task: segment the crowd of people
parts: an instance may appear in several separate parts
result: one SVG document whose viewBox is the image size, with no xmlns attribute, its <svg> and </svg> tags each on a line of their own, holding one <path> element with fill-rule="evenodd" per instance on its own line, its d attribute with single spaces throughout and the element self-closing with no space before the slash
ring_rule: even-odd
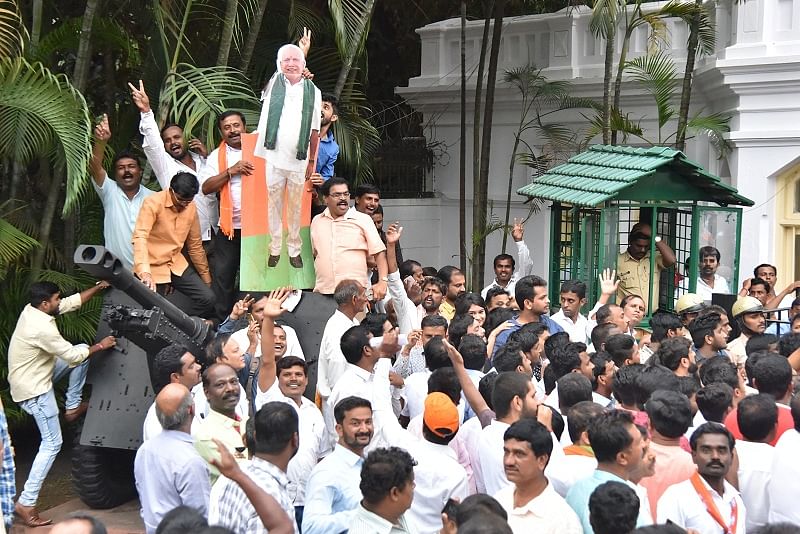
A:
<svg viewBox="0 0 800 534">
<path fill-rule="evenodd" d="M 228 110 L 218 118 L 224 145 L 208 155 L 198 140 L 185 141 L 179 125 L 157 128 L 143 84 L 130 87 L 140 113 L 145 153 L 163 191 L 153 192 L 141 185 L 142 166 L 130 152 L 115 155 L 112 181 L 101 164 L 110 131 L 106 117 L 98 124 L 91 174 L 105 209 L 105 245 L 150 288 L 174 299 L 188 312 L 210 320 L 217 332 L 201 359 L 175 343 L 150 356 L 156 397 L 144 421 L 134 472 L 146 533 L 200 532 L 337 534 L 528 533 L 604 534 L 693 532 L 713 534 L 800 532 L 800 509 L 792 502 L 800 475 L 800 404 L 795 377 L 800 367 L 800 298 L 789 303 L 789 321 L 776 321 L 771 311 L 799 285 L 774 293 L 775 267 L 760 264 L 730 310 L 711 303 L 713 293 L 728 293 L 729 283 L 718 274 L 720 251 L 703 246 L 698 290 L 650 313 L 668 298 L 658 285 L 661 271 L 677 263 L 674 251 L 644 222 L 634 225 L 615 269 L 599 275 L 599 298 L 590 304 L 585 280 L 561 282 L 558 311 L 548 299 L 548 281 L 535 274 L 522 220 L 510 229 L 517 253 L 494 258 L 494 280 L 468 293 L 465 274 L 455 266 L 430 267 L 402 257 L 400 222 L 385 225 L 378 187 L 366 183 L 351 191 L 347 181 L 332 175 L 337 152 L 329 125 L 337 119 L 335 98 L 320 95 L 303 73 L 307 41 L 286 46 L 278 52 L 278 73 L 265 89 L 265 109 L 258 132 L 271 166 L 270 197 L 292 203 L 300 187 L 314 187 L 320 203 L 310 227 L 316 277 L 314 292 L 329 296 L 337 308 L 324 325 L 318 354 L 305 354 L 298 333 L 282 320 L 302 294 L 289 286 L 252 298 L 235 289 L 241 237 L 241 187 L 253 164 L 240 158 L 244 115 Z M 102 283 L 63 300 L 57 285 L 34 283 L 8 348 L 11 397 L 36 420 L 43 440 L 22 492 L 14 503 L 13 463 L 4 419 L 0 418 L 4 451 L 0 493 L 6 527 L 15 514 L 29 527 L 48 525 L 36 508 L 39 492 L 62 442 L 54 383 L 69 373 L 64 418 L 72 422 L 87 410 L 81 396 L 89 358 L 101 355 L 118 341 L 111 335 L 93 344 L 71 344 L 59 333 L 54 316 L 74 310 L 108 285 Z M 302 268 L 294 222 L 286 237 L 290 266 Z M 92 518 L 77 516 L 67 520 L 93 532 L 105 532 Z M 281 246 L 264 251 L 265 270 L 279 264 Z M 309 366 L 316 364 L 316 384 L 309 384 Z M 270 204 L 270 219 L 281 210 Z"/>
</svg>

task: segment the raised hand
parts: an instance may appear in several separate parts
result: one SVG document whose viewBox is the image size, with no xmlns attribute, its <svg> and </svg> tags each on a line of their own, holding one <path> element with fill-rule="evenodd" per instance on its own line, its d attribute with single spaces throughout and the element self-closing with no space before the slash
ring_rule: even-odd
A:
<svg viewBox="0 0 800 534">
<path fill-rule="evenodd" d="M 396 244 L 400 239 L 403 229 L 399 222 L 395 222 L 390 224 L 386 231 L 386 235 L 387 243 L 392 243 Z"/>
<path fill-rule="evenodd" d="M 309 50 L 310 51 L 312 31 L 304 26 L 303 30 L 303 34 L 298 42 L 298 47 L 301 48 L 305 58 L 307 58 Z"/>
<path fill-rule="evenodd" d="M 246 294 L 244 298 L 240 300 L 235 303 L 230 314 L 230 318 L 235 321 L 239 319 L 243 315 L 246 313 L 255 300 L 255 299 L 250 296 L 250 294 Z"/>
<path fill-rule="evenodd" d="M 291 293 L 293 291 L 288 287 L 283 287 L 271 292 L 267 298 L 263 313 L 265 318 L 268 317 L 274 320 L 284 312 L 282 305 Z"/>
<path fill-rule="evenodd" d="M 455 368 L 464 367 L 464 363 L 463 356 L 459 352 L 447 339 L 443 339 L 442 342 L 447 351 L 449 357 Z"/>
<path fill-rule="evenodd" d="M 514 218 L 514 221 L 511 233 L 513 240 L 516 242 L 522 241 L 524 236 L 524 227 L 522 219 Z"/>
<path fill-rule="evenodd" d="M 608 268 L 602 271 L 599 276 L 599 279 L 601 291 L 602 294 L 611 295 L 615 293 L 619 285 L 619 281 L 616 276 L 616 271 Z"/>
<path fill-rule="evenodd" d="M 208 153 L 207 149 L 203 142 L 196 138 L 192 138 L 188 143 L 189 149 L 203 157 L 207 157 Z"/>
<path fill-rule="evenodd" d="M 151 110 L 148 97 L 145 91 L 142 80 L 139 80 L 139 87 L 137 88 L 129 82 L 128 85 L 131 91 L 133 101 L 135 105 L 136 105 L 140 112 L 145 113 Z"/>
<path fill-rule="evenodd" d="M 110 139 L 111 135 L 107 114 L 103 114 L 100 121 L 94 130 L 94 134 L 96 139 L 101 142 L 106 143 Z"/>
</svg>

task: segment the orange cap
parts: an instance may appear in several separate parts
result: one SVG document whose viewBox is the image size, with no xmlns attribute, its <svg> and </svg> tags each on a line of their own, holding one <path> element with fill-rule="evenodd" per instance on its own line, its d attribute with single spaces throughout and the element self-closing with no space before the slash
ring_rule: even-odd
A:
<svg viewBox="0 0 800 534">
<path fill-rule="evenodd" d="M 450 436 L 458 431 L 459 425 L 459 415 L 457 407 L 446 394 L 439 392 L 435 392 L 428 395 L 425 400 L 424 407 L 423 422 L 432 432 L 438 436 L 445 438 Z"/>
</svg>

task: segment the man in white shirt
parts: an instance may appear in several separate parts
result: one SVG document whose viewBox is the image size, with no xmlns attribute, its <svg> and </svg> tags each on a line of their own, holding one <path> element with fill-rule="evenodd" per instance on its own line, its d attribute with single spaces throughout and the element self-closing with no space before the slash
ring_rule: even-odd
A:
<svg viewBox="0 0 800 534">
<path fill-rule="evenodd" d="M 246 133 L 245 117 L 238 111 L 228 110 L 219 115 L 217 124 L 223 139 L 221 145 L 210 153 L 206 161 L 206 165 L 198 177 L 200 182 L 202 195 L 220 194 L 220 214 L 219 223 L 220 231 L 215 239 L 212 270 L 214 274 L 212 286 L 217 299 L 215 306 L 216 315 L 220 319 L 224 318 L 233 305 L 235 294 L 235 279 L 240 267 L 241 235 L 242 177 L 252 175 L 255 169 L 253 162 L 242 160 L 242 135 Z"/>
<path fill-rule="evenodd" d="M 305 360 L 305 356 L 296 333 L 294 329 L 287 325 L 275 324 L 273 338 L 276 360 L 286 356 L 295 356 L 301 359 Z M 253 320 L 260 325 L 264 317 L 263 313 L 264 307 L 268 298 L 266 295 L 260 299 L 253 302 L 250 309 Z M 231 334 L 231 338 L 236 341 L 239 346 L 243 348 L 248 347 L 250 343 L 248 336 L 248 328 L 246 327 L 235 331 Z M 261 344 L 258 343 L 252 357 L 257 358 L 261 358 Z M 235 321 L 242 315 L 236 315 L 236 319 L 233 317 L 238 313 L 236 304 L 233 310 L 229 316 L 229 320 L 232 319 Z M 218 335 L 223 332 L 221 324 Z M 258 332 L 259 340 L 262 333 Z M 242 311 L 247 311 L 245 306 Z"/>
<path fill-rule="evenodd" d="M 505 432 L 511 424 L 524 417 L 531 417 L 536 418 L 540 403 L 536 396 L 536 390 L 529 377 L 517 372 L 505 372 L 499 374 L 494 386 L 492 398 L 496 419 L 481 431 L 481 435 L 478 439 L 477 458 L 471 458 L 473 468 L 481 470 L 481 478 L 487 494 L 494 495 L 509 484 L 503 465 L 503 437 Z"/>
<path fill-rule="evenodd" d="M 200 178 L 206 163 L 206 148 L 200 140 L 194 138 L 188 142 L 192 151 L 187 150 L 183 128 L 176 124 L 168 123 L 159 131 L 153 112 L 150 107 L 149 98 L 143 87 L 143 83 L 140 79 L 138 89 L 129 83 L 133 101 L 141 113 L 139 130 L 143 137 L 142 148 L 162 190 L 168 189 L 170 181 L 174 175 L 180 172 L 186 172 Z M 218 221 L 218 203 L 215 195 L 207 195 L 200 191 L 194 197 L 201 230 L 201 236 L 207 253 Z"/>
<path fill-rule="evenodd" d="M 414 499 L 415 475 L 415 461 L 407 451 L 397 447 L 378 449 L 369 454 L 365 461 L 361 474 L 361 485 L 364 489 L 364 497 L 357 509 L 352 522 L 347 530 L 351 534 L 415 534 L 419 532 L 407 518 L 406 513 L 411 506 Z"/>
<path fill-rule="evenodd" d="M 560 299 L 561 309 L 556 313 L 551 315 L 551 319 L 561 326 L 569 335 L 571 342 L 577 342 L 586 343 L 587 339 L 587 329 L 589 322 L 587 318 L 579 312 L 586 303 L 586 284 L 578 280 L 570 280 L 563 283 L 560 290 Z"/>
<path fill-rule="evenodd" d="M 196 386 L 201 383 L 200 371 L 201 367 L 194 357 L 184 346 L 172 344 L 165 347 L 158 352 L 153 360 L 153 375 L 156 381 L 153 385 L 156 396 L 168 383 L 176 383 L 181 384 L 191 391 Z M 161 433 L 163 429 L 156 415 L 156 406 L 155 401 L 147 411 L 143 426 L 143 441 L 147 441 Z"/>
<path fill-rule="evenodd" d="M 532 274 L 533 270 L 533 261 L 531 257 L 529 249 L 523 239 L 524 235 L 524 227 L 522 222 L 515 218 L 511 234 L 516 244 L 519 260 L 519 267 L 515 269 L 515 260 L 510 254 L 501 254 L 495 257 L 493 263 L 495 275 L 495 280 L 481 291 L 481 295 L 485 300 L 488 290 L 494 287 L 499 287 L 505 289 L 513 299 L 516 282 L 521 278 Z"/>
<path fill-rule="evenodd" d="M 545 534 L 582 534 L 583 530 L 577 516 L 562 497 L 558 495 L 544 474 L 553 449 L 553 442 L 547 428 L 537 421 L 527 418 L 514 423 L 504 432 L 504 469 L 508 480 L 513 483 L 497 492 L 494 496 L 507 512 L 509 525 L 515 534 L 524 534 L 533 532 Z"/>
<path fill-rule="evenodd" d="M 564 497 L 575 482 L 591 476 L 598 464 L 588 439 L 588 429 L 594 418 L 604 411 L 603 407 L 594 401 L 583 401 L 576 404 L 568 411 L 567 432 L 572 444 L 563 448 L 564 454 L 550 460 L 545 470 L 545 474 L 556 493 Z"/>
<path fill-rule="evenodd" d="M 717 273 L 721 256 L 719 250 L 711 246 L 705 246 L 700 248 L 699 253 L 701 263 L 699 275 L 697 281 L 696 292 L 704 301 L 711 302 L 713 293 L 722 294 L 731 294 L 727 281 Z"/>
<path fill-rule="evenodd" d="M 274 319 L 283 313 L 281 305 L 290 292 L 284 288 L 273 292 L 263 300 L 261 331 L 262 335 L 261 369 L 258 376 L 258 388 L 255 400 L 256 411 L 265 403 L 276 401 L 288 404 L 296 410 L 299 418 L 298 428 L 300 441 L 297 453 L 289 462 L 287 473 L 294 496 L 293 501 L 298 522 L 302 524 L 303 511 L 305 500 L 305 484 L 312 470 L 319 460 L 329 453 L 331 449 L 326 438 L 324 421 L 321 412 L 313 402 L 303 396 L 308 384 L 307 372 L 308 367 L 305 361 L 295 356 L 287 356 L 277 359 L 273 339 L 274 329 Z"/>
<path fill-rule="evenodd" d="M 328 320 L 324 329 L 319 352 L 317 384 L 317 391 L 321 398 L 323 415 L 327 412 L 326 402 L 338 380 L 347 369 L 347 362 L 340 347 L 341 338 L 345 331 L 359 323 L 355 318 L 357 313 L 363 311 L 368 301 L 364 287 L 358 282 L 354 280 L 343 280 L 335 287 L 334 298 L 338 308 Z"/>
<path fill-rule="evenodd" d="M 699 470 L 688 480 L 674 485 L 666 490 L 658 502 L 657 524 L 670 521 L 685 529 L 693 529 L 704 534 L 742 534 L 746 533 L 747 513 L 745 505 L 736 489 L 724 479 L 731 466 L 735 441 L 730 432 L 721 425 L 713 423 L 705 423 L 696 429 L 690 441 L 692 457 Z"/>
<path fill-rule="evenodd" d="M 303 77 L 305 58 L 301 48 L 293 44 L 286 44 L 277 51 L 277 71 L 268 82 L 262 94 L 263 106 L 257 129 L 258 139 L 254 155 L 265 158 L 268 193 L 268 212 L 270 236 L 268 267 L 276 267 L 280 259 L 283 242 L 283 230 L 284 194 L 287 199 L 286 220 L 288 231 L 286 246 L 290 265 L 297 269 L 302 268 L 300 226 L 302 196 L 304 184 L 316 171 L 315 164 L 319 141 L 322 100 L 321 93 L 311 80 Z M 323 181 L 321 176 L 316 176 L 314 185 L 321 185 Z"/>
<path fill-rule="evenodd" d="M 405 403 L 401 412 L 401 416 L 410 420 L 422 414 L 424 409 L 424 403 L 428 393 L 428 380 L 433 372 L 440 368 L 450 366 L 450 361 L 443 343 L 443 337 L 436 336 L 425 343 L 423 352 L 426 365 L 426 369 L 412 374 L 404 379 L 403 396 Z"/>
<path fill-rule="evenodd" d="M 773 461 L 775 450 L 770 444 L 776 434 L 778 422 L 778 409 L 772 396 L 765 394 L 754 394 L 746 397 L 740 401 L 737 407 L 737 420 L 740 432 L 745 439 L 736 441 L 736 449 L 738 457 L 738 478 L 741 497 L 748 511 L 746 527 L 748 532 L 755 531 L 769 521 L 769 493 Z"/>
<path fill-rule="evenodd" d="M 796 492 L 786 490 L 795 486 L 800 478 L 800 464 L 797 460 L 797 453 L 800 449 L 800 395 L 795 395 L 790 402 L 794 428 L 784 432 L 775 447 L 771 473 L 771 480 L 768 492 L 770 505 L 768 518 L 770 523 L 785 522 L 800 524 L 800 509 L 797 505 Z"/>
</svg>

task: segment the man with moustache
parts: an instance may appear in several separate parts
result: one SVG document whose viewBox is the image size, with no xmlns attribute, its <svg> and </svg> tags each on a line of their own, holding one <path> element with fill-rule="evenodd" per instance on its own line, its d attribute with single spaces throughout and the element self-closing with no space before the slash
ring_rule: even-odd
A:
<svg viewBox="0 0 800 534">
<path fill-rule="evenodd" d="M 287 249 L 290 265 L 297 269 L 302 268 L 300 226 L 303 187 L 308 179 L 314 185 L 321 185 L 322 178 L 314 175 L 316 171 L 315 163 L 319 142 L 322 101 L 321 93 L 311 80 L 303 77 L 305 57 L 301 48 L 292 44 L 286 44 L 277 51 L 277 71 L 271 78 L 262 93 L 263 106 L 257 129 L 258 137 L 254 155 L 265 159 L 268 194 L 268 210 L 269 228 L 271 237 L 267 267 L 276 267 L 280 259 L 283 237 L 284 193 L 287 199 Z"/>
<path fill-rule="evenodd" d="M 209 154 L 206 164 L 199 177 L 203 195 L 219 193 L 220 201 L 220 214 L 219 223 L 220 233 L 214 243 L 214 280 L 213 289 L 216 296 L 215 314 L 218 319 L 223 319 L 233 305 L 235 294 L 235 278 L 239 269 L 241 250 L 241 195 L 243 178 L 252 175 L 255 168 L 252 162 L 242 159 L 242 136 L 245 132 L 246 126 L 244 115 L 237 111 L 229 110 L 219 115 L 217 124 L 223 139 L 221 145 Z"/>
<path fill-rule="evenodd" d="M 202 456 L 208 461 L 217 456 L 212 439 L 216 438 L 225 446 L 232 455 L 241 461 L 247 459 L 247 452 L 245 446 L 245 431 L 248 418 L 246 414 L 240 416 L 235 412 L 240 398 L 240 386 L 236 371 L 229 365 L 222 363 L 214 363 L 203 372 L 202 379 L 203 389 L 210 408 L 208 415 L 192 432 Z M 209 463 L 213 482 L 219 475 L 218 469 Z"/>
<path fill-rule="evenodd" d="M 342 399 L 335 405 L 334 412 L 338 441 L 333 452 L 320 462 L 312 471 L 306 486 L 306 499 L 302 527 L 303 534 L 337 534 L 348 529 L 361 500 L 360 479 L 361 469 L 364 462 L 364 450 L 371 442 L 374 433 L 372 405 L 367 399 L 351 396 Z"/>
<path fill-rule="evenodd" d="M 180 172 L 186 172 L 199 178 L 206 163 L 206 148 L 199 139 L 191 139 L 188 144 L 191 151 L 187 150 L 183 128 L 174 123 L 168 123 L 159 131 L 153 112 L 150 107 L 149 98 L 143 87 L 143 83 L 140 79 L 138 89 L 129 83 L 133 101 L 141 113 L 139 130 L 143 137 L 142 147 L 162 190 L 168 189 L 171 177 Z M 215 195 L 208 195 L 198 192 L 194 199 L 200 223 L 201 236 L 207 253 L 210 252 L 211 241 L 218 221 L 218 203 Z"/>
<path fill-rule="evenodd" d="M 695 430 L 690 440 L 692 458 L 698 469 L 688 480 L 669 487 L 659 499 L 657 517 L 659 523 L 671 522 L 685 529 L 693 529 L 704 534 L 744 534 L 746 530 L 746 511 L 744 503 L 737 490 L 724 479 L 732 464 L 735 441 L 730 432 L 724 426 L 714 423 L 704 423 Z"/>
<path fill-rule="evenodd" d="M 373 256 L 378 268 L 379 281 L 372 286 L 372 298 L 377 301 L 383 299 L 387 292 L 388 266 L 385 247 L 372 220 L 369 216 L 350 207 L 350 198 L 349 187 L 345 179 L 334 177 L 325 182 L 322 186 L 321 191 L 327 207 L 325 211 L 313 219 L 310 228 L 316 275 L 315 292 L 331 296 L 340 281 L 347 279 L 358 281 L 364 288 L 369 287 L 367 260 L 369 256 Z"/>
<path fill-rule="evenodd" d="M 211 276 L 200 234 L 199 221 L 193 199 L 198 190 L 198 179 L 192 174 L 180 172 L 171 179 L 169 189 L 156 193 L 145 200 L 138 216 L 132 238 L 134 257 L 133 271 L 148 288 L 165 295 L 168 286 L 172 286 L 175 291 L 166 297 L 190 315 L 209 317 L 212 312 L 215 297 L 211 289 Z M 185 247 L 192 261 L 192 266 L 188 263 L 182 251 Z"/>
<path fill-rule="evenodd" d="M 711 246 L 700 247 L 699 254 L 701 260 L 699 277 L 698 276 L 696 293 L 705 301 L 711 301 L 713 293 L 724 294 L 730 294 L 730 290 L 727 281 L 717 273 L 721 256 L 719 250 Z"/>
<path fill-rule="evenodd" d="M 740 297 L 733 305 L 731 311 L 733 316 L 733 320 L 737 321 L 741 333 L 739 337 L 730 341 L 727 345 L 727 350 L 734 364 L 738 366 L 744 365 L 747 356 L 745 348 L 748 340 L 754 335 L 759 335 L 764 333 L 766 329 L 766 319 L 762 302 L 757 298 L 750 296 Z"/>
<path fill-rule="evenodd" d="M 332 124 L 338 120 L 338 100 L 333 94 L 322 94 L 321 117 L 319 136 L 320 140 L 317 159 L 316 172 L 323 180 L 327 180 L 334 176 L 334 165 L 338 157 L 340 149 L 333 135 Z"/>
<path fill-rule="evenodd" d="M 90 162 L 90 172 L 93 186 L 99 197 L 104 209 L 104 241 L 106 248 L 122 261 L 126 268 L 132 268 L 134 259 L 131 239 L 138 214 L 145 199 L 155 193 L 141 185 L 142 171 L 139 161 L 134 155 L 126 151 L 117 152 L 112 164 L 115 180 L 110 180 L 103 166 L 103 158 L 106 146 L 112 134 L 105 113 L 94 131 L 95 141 Z"/>
<path fill-rule="evenodd" d="M 439 309 L 447 290 L 447 288 L 443 281 L 436 277 L 426 277 L 421 284 L 422 297 L 422 301 L 417 307 L 417 312 L 419 321 L 428 316 L 435 315 L 439 315 Z"/>
</svg>

